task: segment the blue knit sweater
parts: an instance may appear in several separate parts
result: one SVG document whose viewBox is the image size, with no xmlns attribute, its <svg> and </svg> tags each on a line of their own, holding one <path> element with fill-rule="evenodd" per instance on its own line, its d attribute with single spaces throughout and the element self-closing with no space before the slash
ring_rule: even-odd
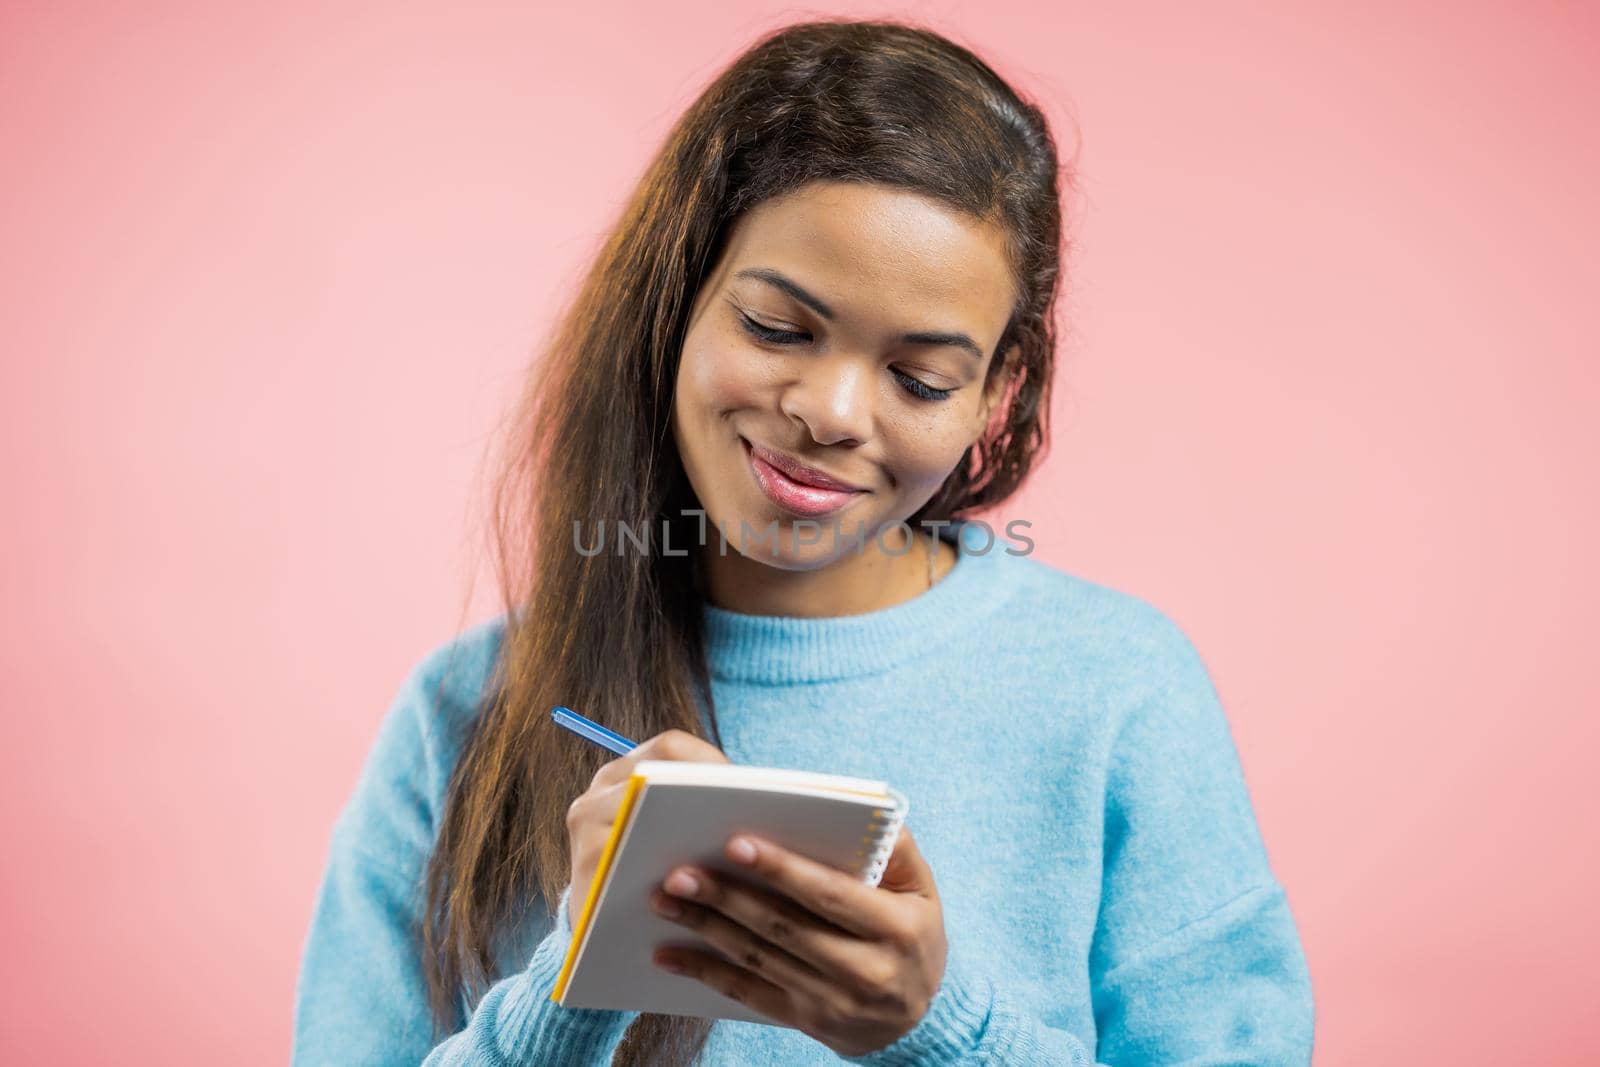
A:
<svg viewBox="0 0 1600 1067">
<path fill-rule="evenodd" d="M 1182 630 L 1147 602 L 1046 566 L 1003 538 L 984 554 L 985 532 L 968 525 L 959 562 L 931 589 L 907 602 L 863 615 L 826 618 L 755 616 L 704 606 L 715 703 L 724 747 L 732 761 L 885 779 L 910 797 L 910 823 L 938 884 L 950 948 L 943 984 L 921 1023 L 891 1047 L 847 1060 L 794 1029 L 719 1020 L 700 1061 L 707 1064 L 1307 1065 L 1312 1051 L 1313 1007 L 1308 967 L 1284 891 L 1268 861 L 1227 721 L 1204 664 Z M 606 1065 L 635 1014 L 562 1008 L 548 999 L 572 934 L 566 894 L 551 912 L 534 900 L 492 988 L 474 1005 L 462 1004 L 457 1033 L 432 1041 L 416 933 L 420 879 L 439 825 L 446 782 L 503 635 L 503 619 L 477 625 L 418 664 L 387 715 L 352 796 L 338 819 L 304 951 L 294 1013 L 294 1065 Z"/>
</svg>

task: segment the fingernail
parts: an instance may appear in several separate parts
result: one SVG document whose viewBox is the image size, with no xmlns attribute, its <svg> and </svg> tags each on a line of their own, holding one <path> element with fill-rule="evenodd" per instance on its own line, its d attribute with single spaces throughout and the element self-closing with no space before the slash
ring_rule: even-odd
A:
<svg viewBox="0 0 1600 1067">
<path fill-rule="evenodd" d="M 676 974 L 680 974 L 684 973 L 684 968 L 676 962 L 671 960 L 657 960 L 657 966 L 670 973 Z"/>
<path fill-rule="evenodd" d="M 654 898 L 653 902 L 657 912 L 671 919 L 681 918 L 683 912 L 681 906 L 672 898 L 663 894 Z"/>
<path fill-rule="evenodd" d="M 695 896 L 699 890 L 699 884 L 696 878 L 684 872 L 680 871 L 672 874 L 667 881 L 665 886 L 668 891 L 679 896 Z"/>
<path fill-rule="evenodd" d="M 728 852 L 731 858 L 740 863 L 749 864 L 754 862 L 756 858 L 756 849 L 754 845 L 749 839 L 742 837 L 736 837 L 729 843 Z"/>
</svg>

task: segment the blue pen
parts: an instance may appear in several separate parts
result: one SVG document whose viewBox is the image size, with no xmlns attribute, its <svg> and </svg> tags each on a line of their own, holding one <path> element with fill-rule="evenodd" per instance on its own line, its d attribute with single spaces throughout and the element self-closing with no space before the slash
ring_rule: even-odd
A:
<svg viewBox="0 0 1600 1067">
<path fill-rule="evenodd" d="M 619 755 L 626 755 L 637 747 L 636 743 L 578 714 L 563 706 L 558 706 L 552 709 L 551 716 L 553 722 Z"/>
</svg>

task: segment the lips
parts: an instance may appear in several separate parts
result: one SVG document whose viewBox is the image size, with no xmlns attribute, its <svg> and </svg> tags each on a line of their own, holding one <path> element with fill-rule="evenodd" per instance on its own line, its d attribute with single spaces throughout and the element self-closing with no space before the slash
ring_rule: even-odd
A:
<svg viewBox="0 0 1600 1067">
<path fill-rule="evenodd" d="M 770 466 L 775 468 L 795 483 L 812 487 L 847 492 L 865 491 L 861 487 L 833 477 L 818 469 L 804 464 L 784 454 L 768 450 L 745 440 L 746 447 L 757 457 Z"/>
<path fill-rule="evenodd" d="M 761 448 L 741 438 L 754 476 L 763 493 L 777 505 L 794 514 L 811 517 L 829 514 L 845 507 L 867 491 L 800 463 L 785 455 Z"/>
</svg>

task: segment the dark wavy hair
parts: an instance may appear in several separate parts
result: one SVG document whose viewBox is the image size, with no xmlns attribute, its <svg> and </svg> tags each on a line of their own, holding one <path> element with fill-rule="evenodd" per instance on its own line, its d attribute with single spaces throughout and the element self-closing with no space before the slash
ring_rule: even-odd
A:
<svg viewBox="0 0 1600 1067">
<path fill-rule="evenodd" d="M 1018 298 L 986 373 L 1007 376 L 996 416 L 937 492 L 909 521 L 955 519 L 1010 497 L 1043 453 L 1056 339 L 1054 309 L 1063 250 L 1056 146 L 1044 116 L 971 51 L 930 30 L 896 22 L 828 20 L 794 24 L 766 34 L 714 79 L 672 128 L 553 333 L 498 441 L 491 513 L 494 557 L 507 619 L 501 654 L 448 786 L 440 830 L 427 870 L 422 951 L 436 1033 L 451 1031 L 461 997 L 480 997 L 493 970 L 495 934 L 524 915 L 535 891 L 552 907 L 571 877 L 565 812 L 609 755 L 557 735 L 546 714 L 554 704 L 603 709 L 608 725 L 643 739 L 674 727 L 719 742 L 704 652 L 695 557 L 647 552 L 583 556 L 568 544 L 574 524 L 617 517 L 636 529 L 683 523 L 681 508 L 695 506 L 668 424 L 689 311 L 734 222 L 754 206 L 817 180 L 868 182 L 914 191 L 1003 229 Z M 702 1051 L 711 1026 L 706 1020 L 644 1014 L 629 1028 L 614 1063 L 688 1064 Z M 689 527 L 670 531 L 677 544 L 693 543 Z"/>
</svg>

